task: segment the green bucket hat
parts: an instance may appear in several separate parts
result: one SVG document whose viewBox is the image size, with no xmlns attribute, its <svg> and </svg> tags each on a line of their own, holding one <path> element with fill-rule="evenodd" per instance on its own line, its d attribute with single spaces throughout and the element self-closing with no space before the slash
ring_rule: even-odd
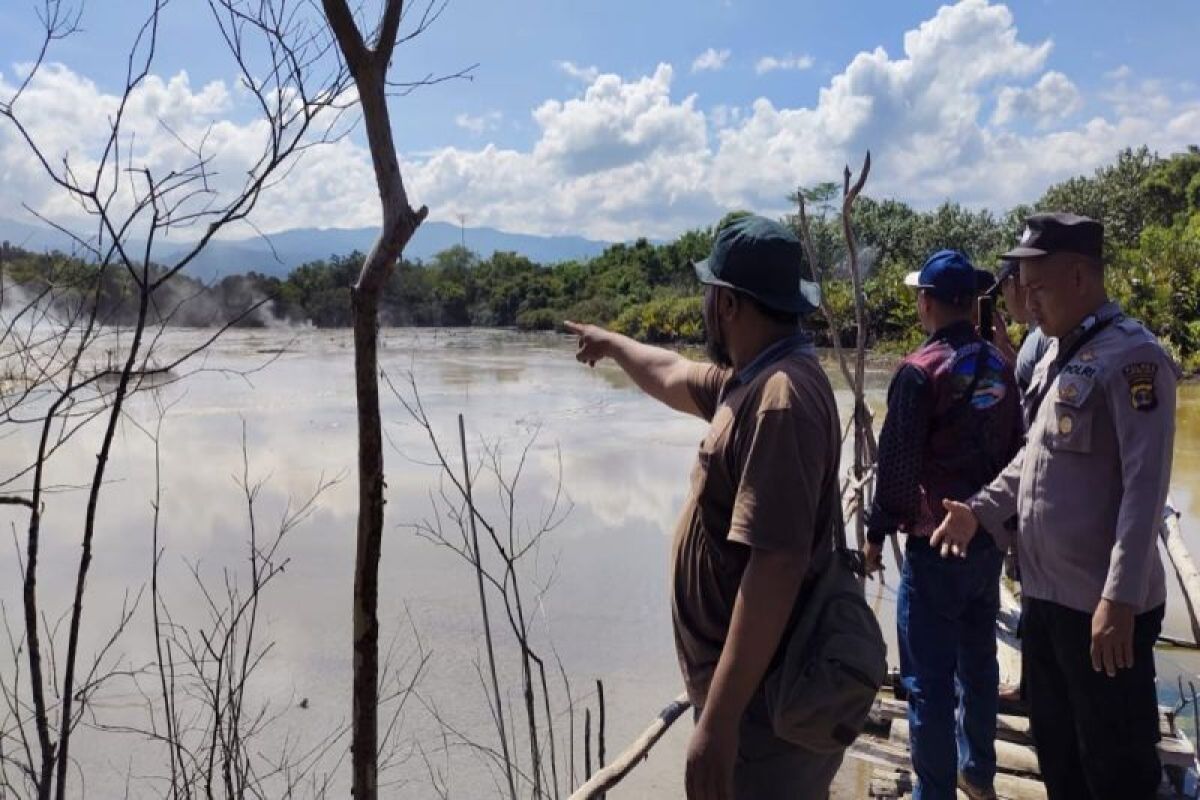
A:
<svg viewBox="0 0 1200 800">
<path fill-rule="evenodd" d="M 804 278 L 802 274 L 803 245 L 794 232 L 784 225 L 760 216 L 745 216 L 730 222 L 717 232 L 712 251 L 707 259 L 692 263 L 698 279 L 704 285 L 725 287 L 749 295 L 768 307 L 782 312 L 809 315 L 820 306 L 820 290 L 817 284 Z"/>
</svg>

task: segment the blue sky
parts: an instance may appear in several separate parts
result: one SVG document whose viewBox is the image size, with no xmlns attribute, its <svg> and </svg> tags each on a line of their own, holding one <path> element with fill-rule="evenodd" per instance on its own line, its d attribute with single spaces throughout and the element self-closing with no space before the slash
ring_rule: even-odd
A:
<svg viewBox="0 0 1200 800">
<path fill-rule="evenodd" d="M 397 52 L 393 75 L 405 79 L 479 63 L 473 80 L 427 88 L 392 104 L 396 138 L 415 199 L 430 204 L 433 216 L 537 233 L 579 233 L 607 238 L 670 235 L 740 205 L 779 213 L 788 187 L 834 177 L 867 146 L 876 154 L 877 174 L 867 191 L 927 207 L 948 198 L 998 210 L 1038 195 L 1049 183 L 1108 161 L 1119 147 L 1146 143 L 1166 151 L 1200 139 L 1200 97 L 1193 37 L 1200 28 L 1200 2 L 1167 0 L 1149 5 L 1111 2 L 909 3 L 856 0 L 829 2 L 517 0 L 507 3 L 452 0 L 436 26 Z M 250 126 L 253 109 L 237 98 L 230 57 L 220 46 L 205 2 L 177 0 L 166 8 L 154 70 L 165 100 L 147 104 L 147 112 L 183 102 L 194 125 L 228 122 L 230 153 L 239 152 L 235 128 Z M 266 198 L 256 220 L 263 228 L 371 224 L 373 192 L 365 151 L 357 131 L 348 142 L 309 157 L 279 198 Z M 93 2 L 84 9 L 83 34 L 56 44 L 49 57 L 80 98 L 116 93 L 124 77 L 124 53 L 147 2 Z M 6 46 L 0 56 L 0 95 L 36 50 L 37 22 L 31 3 L 7 0 L 0 7 Z M 34 206 L 69 214 L 19 161 L 21 155 L 0 129 L 0 166 L 9 184 Z M 31 96 L 28 114 L 49 127 L 53 101 Z M 66 149 L 88 152 L 87 119 L 80 119 L 77 144 L 56 131 Z M 15 217 L 11 191 L 0 212 Z"/>
</svg>

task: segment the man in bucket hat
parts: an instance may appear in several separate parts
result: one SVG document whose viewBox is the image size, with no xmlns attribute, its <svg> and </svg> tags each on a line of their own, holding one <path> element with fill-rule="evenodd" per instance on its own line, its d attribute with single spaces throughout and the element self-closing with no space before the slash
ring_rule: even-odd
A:
<svg viewBox="0 0 1200 800">
<path fill-rule="evenodd" d="M 818 800 L 826 797 L 843 755 L 811 752 L 775 736 L 769 721 L 762 684 L 771 664 L 797 619 L 803 580 L 829 563 L 831 530 L 842 523 L 838 482 L 840 427 L 832 389 L 798 320 L 819 306 L 819 288 L 802 276 L 802 245 L 791 229 L 759 216 L 746 216 L 729 222 L 717 232 L 710 258 L 693 265 L 704 290 L 704 324 L 709 364 L 692 361 L 671 350 L 648 346 L 594 326 L 566 322 L 567 330 L 578 336 L 577 360 L 590 365 L 611 357 L 643 391 L 674 409 L 710 421 L 691 475 L 691 490 L 674 534 L 672 608 L 677 651 L 688 694 L 698 714 L 688 753 L 686 780 L 688 799 Z"/>
<path fill-rule="evenodd" d="M 992 480 L 1020 446 L 1021 433 L 1019 397 L 1012 369 L 994 345 L 981 339 L 974 326 L 975 303 L 984 278 L 991 284 L 991 274 L 977 271 L 963 253 L 947 249 L 931 255 L 920 271 L 909 274 L 905 283 L 916 291 L 918 318 L 930 338 L 900 364 L 889 388 L 887 413 L 880 438 L 876 489 L 868 525 L 867 568 L 880 570 L 883 540 L 899 531 L 908 534 L 896 610 L 902 681 L 907 691 L 916 800 L 954 800 L 958 786 L 973 800 L 993 798 L 998 680 L 994 623 L 999 607 L 999 579 L 1003 555 L 991 540 L 982 536 L 963 561 L 947 562 L 930 548 L 928 537 L 944 514 L 942 499 L 964 500 Z"/>
</svg>

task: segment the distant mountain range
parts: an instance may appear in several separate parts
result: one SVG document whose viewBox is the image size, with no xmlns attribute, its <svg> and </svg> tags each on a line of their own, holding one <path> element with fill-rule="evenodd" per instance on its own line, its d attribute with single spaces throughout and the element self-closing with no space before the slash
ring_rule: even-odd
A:
<svg viewBox="0 0 1200 800">
<path fill-rule="evenodd" d="M 324 229 L 302 228 L 269 234 L 270 245 L 261 238 L 213 241 L 187 268 L 188 275 L 204 281 L 218 280 L 226 275 L 252 271 L 282 277 L 301 264 L 335 255 L 345 255 L 355 250 L 366 252 L 374 242 L 379 229 Z M 575 259 L 587 259 L 600 254 L 610 243 L 573 236 L 542 236 L 509 233 L 486 227 L 460 229 L 451 223 L 428 221 L 420 227 L 403 254 L 409 260 L 429 260 L 437 253 L 464 242 L 468 248 L 485 258 L 498 251 L 516 252 L 535 262 L 549 264 Z M 0 240 L 34 252 L 54 250 L 69 252 L 76 250 L 69 237 L 51 228 L 0 218 Z M 184 245 L 171 243 L 155 248 L 155 259 L 167 263 L 185 251 Z"/>
</svg>

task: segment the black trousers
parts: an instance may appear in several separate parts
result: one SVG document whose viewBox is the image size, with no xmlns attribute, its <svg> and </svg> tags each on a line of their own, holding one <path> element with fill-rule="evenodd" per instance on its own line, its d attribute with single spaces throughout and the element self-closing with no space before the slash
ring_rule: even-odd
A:
<svg viewBox="0 0 1200 800">
<path fill-rule="evenodd" d="M 1161 630 L 1164 606 L 1135 617 L 1133 668 L 1119 670 L 1114 678 L 1093 670 L 1090 657 L 1091 615 L 1047 601 L 1026 599 L 1022 620 L 1023 671 L 1039 763 L 1049 800 L 1140 800 L 1154 798 L 1162 774 L 1156 745 L 1160 737 L 1153 646 Z"/>
</svg>

